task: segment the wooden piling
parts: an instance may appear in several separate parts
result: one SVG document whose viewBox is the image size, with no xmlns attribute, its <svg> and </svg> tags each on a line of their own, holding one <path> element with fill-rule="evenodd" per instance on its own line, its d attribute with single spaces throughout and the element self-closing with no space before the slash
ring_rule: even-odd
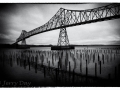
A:
<svg viewBox="0 0 120 90">
<path fill-rule="evenodd" d="M 29 72 L 30 70 L 30 59 L 29 61 Z"/>
<path fill-rule="evenodd" d="M 48 64 L 49 69 L 50 71 L 50 60 Z"/>
<path fill-rule="evenodd" d="M 69 64 L 69 73 L 71 70 L 70 61 Z"/>
<path fill-rule="evenodd" d="M 97 63 L 95 63 L 95 77 L 97 77 Z"/>
<path fill-rule="evenodd" d="M 87 63 L 88 61 L 86 59 L 86 82 L 87 84 L 88 76 L 88 67 Z"/>
<path fill-rule="evenodd" d="M 48 57 L 47 59 L 47 64 L 48 62 Z"/>
<path fill-rule="evenodd" d="M 35 61 L 35 73 L 37 73 L 37 58 Z"/>
<path fill-rule="evenodd" d="M 44 55 L 42 55 L 42 67 L 43 65 L 44 59 Z"/>
<path fill-rule="evenodd" d="M 88 62 L 87 62 L 89 65 L 90 61 L 90 57 L 88 53 L 87 57 L 88 55 Z"/>
<path fill-rule="evenodd" d="M 95 61 L 95 52 L 93 55 L 93 64 Z"/>
<path fill-rule="evenodd" d="M 59 62 L 58 60 L 57 68 L 59 68 Z"/>
<path fill-rule="evenodd" d="M 99 54 L 98 53 L 98 63 L 100 60 Z"/>
<path fill-rule="evenodd" d="M 86 78 L 88 75 L 88 67 L 87 63 L 88 61 L 86 59 Z"/>
<path fill-rule="evenodd" d="M 101 60 L 100 62 L 100 75 L 101 73 Z"/>
<path fill-rule="evenodd" d="M 110 56 L 110 60 L 112 63 L 112 53 Z"/>
<path fill-rule="evenodd" d="M 80 61 L 80 71 L 82 74 L 82 58 Z"/>
<path fill-rule="evenodd" d="M 104 65 L 104 55 L 102 53 L 102 57 L 103 63 Z"/>
</svg>

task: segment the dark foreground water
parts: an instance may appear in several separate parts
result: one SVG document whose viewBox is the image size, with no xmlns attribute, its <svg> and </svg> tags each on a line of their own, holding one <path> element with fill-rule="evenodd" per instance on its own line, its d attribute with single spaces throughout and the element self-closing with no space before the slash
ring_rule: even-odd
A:
<svg viewBox="0 0 120 90">
<path fill-rule="evenodd" d="M 19 50 L 21 49 L 5 49 L 0 51 L 0 87 L 34 87 L 55 86 L 120 86 L 120 46 L 89 46 L 87 47 L 76 47 L 75 50 L 71 50 L 51 51 L 50 48 L 41 48 L 43 47 L 37 48 L 25 49 Z"/>
</svg>

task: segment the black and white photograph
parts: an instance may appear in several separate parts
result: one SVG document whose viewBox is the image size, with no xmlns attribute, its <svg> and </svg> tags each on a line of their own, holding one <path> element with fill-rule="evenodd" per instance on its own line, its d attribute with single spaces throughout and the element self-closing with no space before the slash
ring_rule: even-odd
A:
<svg viewBox="0 0 120 90">
<path fill-rule="evenodd" d="M 18 87 L 16 88 L 23 87 L 120 87 L 120 26 L 120 2 L 114 2 L 116 3 L 108 2 L 99 3 L 95 2 L 87 2 L 83 3 L 79 2 L 75 2 L 69 3 L 71 2 L 40 3 L 0 3 L 0 88 L 13 87 Z"/>
</svg>

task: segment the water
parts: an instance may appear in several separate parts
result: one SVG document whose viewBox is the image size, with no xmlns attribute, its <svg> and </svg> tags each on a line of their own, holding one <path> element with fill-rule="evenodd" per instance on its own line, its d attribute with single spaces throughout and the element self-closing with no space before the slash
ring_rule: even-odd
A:
<svg viewBox="0 0 120 90">
<path fill-rule="evenodd" d="M 4 85 L 5 80 L 8 82 L 14 81 L 19 83 L 15 86 L 23 86 L 27 87 L 32 86 L 71 86 L 107 86 L 111 85 L 116 86 L 114 85 L 119 86 L 119 85 L 114 83 L 119 81 L 120 69 L 120 46 L 84 46 L 80 47 L 75 47 L 75 50 L 65 50 L 57 51 L 55 50 L 51 51 L 49 47 L 32 48 L 24 50 L 17 49 L 10 49 L 2 50 L 0 53 L 0 65 L 2 74 L 1 75 L 1 82 L 0 86 L 5 87 L 10 86 L 14 87 L 15 85 L 10 84 Z M 110 84 L 109 85 L 105 83 L 111 82 L 115 82 Z M 26 82 L 30 82 L 30 86 L 28 83 Z M 22 84 L 19 82 L 23 82 Z M 105 82 L 104 83 L 104 84 L 101 83 Z"/>
</svg>

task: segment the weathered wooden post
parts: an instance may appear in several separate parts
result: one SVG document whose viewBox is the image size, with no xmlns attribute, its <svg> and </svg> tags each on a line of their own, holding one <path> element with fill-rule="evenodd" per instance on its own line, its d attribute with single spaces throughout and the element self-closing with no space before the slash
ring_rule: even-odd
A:
<svg viewBox="0 0 120 90">
<path fill-rule="evenodd" d="M 98 65 L 100 60 L 99 52 L 98 55 Z"/>
<path fill-rule="evenodd" d="M 47 59 L 47 64 L 48 62 L 48 57 Z"/>
<path fill-rule="evenodd" d="M 95 52 L 93 55 L 93 64 L 95 61 Z"/>
<path fill-rule="evenodd" d="M 71 70 L 70 61 L 69 62 L 69 83 L 70 81 L 70 74 Z"/>
<path fill-rule="evenodd" d="M 48 63 L 49 71 L 50 69 L 50 60 Z"/>
<path fill-rule="evenodd" d="M 86 59 L 86 78 L 88 75 L 88 67 L 87 63 L 88 61 Z"/>
<path fill-rule="evenodd" d="M 70 60 L 69 62 L 69 73 L 71 71 Z"/>
<path fill-rule="evenodd" d="M 82 59 L 80 59 L 80 71 L 82 74 Z"/>
<path fill-rule="evenodd" d="M 102 55 L 103 65 L 104 63 L 104 54 L 102 54 Z"/>
<path fill-rule="evenodd" d="M 97 63 L 95 63 L 95 77 L 97 77 Z"/>
<path fill-rule="evenodd" d="M 100 62 L 100 75 L 101 73 L 101 60 Z"/>
<path fill-rule="evenodd" d="M 37 73 L 37 58 L 35 56 L 35 73 Z"/>
<path fill-rule="evenodd" d="M 31 53 L 31 64 L 33 67 L 33 57 Z"/>
<path fill-rule="evenodd" d="M 86 82 L 87 84 L 88 76 L 88 67 L 87 63 L 88 61 L 86 59 Z"/>
<path fill-rule="evenodd" d="M 58 62 L 58 76 L 59 74 L 59 60 Z"/>
<path fill-rule="evenodd" d="M 41 60 L 41 64 L 43 67 L 44 56 L 42 53 Z"/>
<path fill-rule="evenodd" d="M 29 61 L 29 72 L 30 70 L 30 59 Z"/>
<path fill-rule="evenodd" d="M 112 63 L 112 54 L 110 53 L 111 54 L 110 56 L 110 60 Z"/>
<path fill-rule="evenodd" d="M 107 53 L 107 64 L 109 61 L 109 57 Z"/>
<path fill-rule="evenodd" d="M 90 55 L 88 53 L 88 65 L 90 62 Z"/>
</svg>

